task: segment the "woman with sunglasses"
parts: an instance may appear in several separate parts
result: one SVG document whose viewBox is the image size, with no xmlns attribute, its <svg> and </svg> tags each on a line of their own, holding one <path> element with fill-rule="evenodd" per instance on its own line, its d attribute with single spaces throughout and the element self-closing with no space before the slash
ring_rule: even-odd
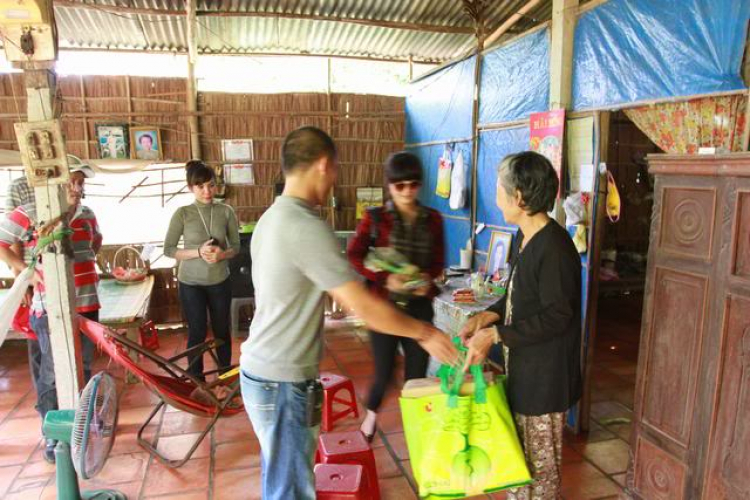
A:
<svg viewBox="0 0 750 500">
<path fill-rule="evenodd" d="M 372 208 L 365 213 L 348 248 L 348 257 L 353 267 L 367 280 L 369 288 L 398 305 L 410 316 L 430 323 L 433 318 L 432 300 L 438 291 L 432 280 L 441 274 L 445 265 L 442 216 L 436 211 L 422 205 L 417 201 L 423 178 L 422 164 L 418 157 L 408 152 L 398 152 L 390 156 L 384 165 L 390 199 L 383 207 Z M 367 404 L 367 414 L 360 429 L 370 442 L 375 435 L 377 413 L 393 373 L 397 348 L 400 342 L 405 356 L 404 380 L 425 377 L 429 359 L 428 354 L 412 339 L 371 331 L 370 336 L 375 366 L 375 379 L 370 389 Z M 391 247 L 407 258 L 409 262 L 419 268 L 422 280 L 425 284 L 416 288 L 409 288 L 406 283 L 414 278 L 385 272 L 374 272 L 365 268 L 364 261 L 371 247 Z"/>
</svg>

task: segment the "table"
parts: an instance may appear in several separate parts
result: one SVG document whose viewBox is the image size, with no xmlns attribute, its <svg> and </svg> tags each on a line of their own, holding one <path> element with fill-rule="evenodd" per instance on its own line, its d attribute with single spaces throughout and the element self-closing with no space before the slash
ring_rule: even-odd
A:
<svg viewBox="0 0 750 500">
<path fill-rule="evenodd" d="M 453 301 L 452 295 L 455 290 L 469 287 L 469 276 L 450 278 L 440 293 L 433 301 L 434 317 L 433 322 L 436 327 L 453 337 L 457 336 L 466 321 L 472 316 L 483 311 L 500 300 L 503 296 L 491 296 L 487 295 L 473 303 L 457 303 Z M 428 369 L 428 376 L 434 376 L 440 363 L 432 357 Z"/>
<path fill-rule="evenodd" d="M 154 283 L 154 276 L 148 276 L 144 281 L 131 285 L 120 285 L 113 279 L 101 279 L 98 285 L 98 293 L 101 306 L 99 317 L 99 322 L 112 328 L 125 330 L 128 339 L 139 342 L 139 328 L 145 320 L 147 315 Z M 22 335 L 9 333 L 8 338 L 26 338 Z M 3 288 L 0 292 L 0 299 L 8 290 Z M 135 353 L 131 353 L 131 358 L 137 360 Z M 128 382 L 134 382 L 129 373 Z"/>
<path fill-rule="evenodd" d="M 99 317 L 99 322 L 112 328 L 124 330 L 128 339 L 135 342 L 139 342 L 139 328 L 145 320 L 147 315 L 154 283 L 154 277 L 150 275 L 145 279 L 137 284 L 127 285 L 118 284 L 114 279 L 101 279 L 98 286 L 98 293 L 101 306 Z M 134 383 L 138 381 L 132 374 L 128 373 L 127 378 L 127 383 Z M 131 351 L 129 355 L 134 361 L 138 361 L 137 354 Z"/>
</svg>

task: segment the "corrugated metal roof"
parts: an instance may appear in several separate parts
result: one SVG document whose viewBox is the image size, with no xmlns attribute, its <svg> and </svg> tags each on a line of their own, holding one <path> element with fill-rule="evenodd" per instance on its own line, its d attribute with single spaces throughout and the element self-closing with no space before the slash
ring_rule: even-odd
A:
<svg viewBox="0 0 750 500">
<path fill-rule="evenodd" d="M 358 23 L 290 18 L 282 16 L 322 16 L 345 19 L 425 25 L 435 28 L 445 27 L 471 29 L 472 21 L 460 0 L 346 0 L 332 1 L 310 0 L 199 0 L 197 39 L 199 51 L 205 53 L 243 54 L 282 53 L 361 57 L 384 59 L 407 59 L 411 57 L 416 61 L 445 61 L 463 53 L 475 44 L 472 33 L 444 33 L 394 27 L 372 26 Z M 187 51 L 186 16 L 177 15 L 185 10 L 185 2 L 181 0 L 132 0 L 129 5 L 138 12 L 107 10 L 122 4 L 121 0 L 96 0 L 78 8 L 69 2 L 54 2 L 61 48 Z M 488 1 L 487 24 L 490 31 L 522 7 L 528 0 Z M 525 30 L 550 18 L 552 0 L 547 0 L 516 24 L 514 32 Z M 226 12 L 239 13 L 235 16 L 219 15 Z M 168 11 L 158 15 L 153 10 Z"/>
</svg>

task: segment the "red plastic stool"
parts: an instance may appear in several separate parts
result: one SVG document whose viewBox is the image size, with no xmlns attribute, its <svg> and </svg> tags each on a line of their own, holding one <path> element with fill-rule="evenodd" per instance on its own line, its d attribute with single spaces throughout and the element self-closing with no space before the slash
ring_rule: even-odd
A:
<svg viewBox="0 0 750 500">
<path fill-rule="evenodd" d="M 321 429 L 324 433 L 331 431 L 335 422 L 351 414 L 356 418 L 359 417 L 353 382 L 346 377 L 336 374 L 324 372 L 320 374 L 320 379 L 324 389 L 324 406 L 322 418 Z M 349 398 L 345 399 L 336 396 L 340 391 L 344 391 L 348 392 Z M 346 406 L 346 408 L 338 411 L 334 411 L 334 403 L 338 403 Z"/>
<path fill-rule="evenodd" d="M 314 472 L 315 474 L 316 496 L 317 500 L 373 500 L 367 489 L 367 481 L 363 474 L 363 469 L 361 465 L 345 464 L 320 464 L 315 466 Z"/>
<path fill-rule="evenodd" d="M 321 464 L 353 464 L 362 466 L 370 496 L 374 500 L 380 500 L 376 463 L 373 451 L 361 431 L 354 431 L 325 433 L 319 436 L 318 456 Z"/>
</svg>

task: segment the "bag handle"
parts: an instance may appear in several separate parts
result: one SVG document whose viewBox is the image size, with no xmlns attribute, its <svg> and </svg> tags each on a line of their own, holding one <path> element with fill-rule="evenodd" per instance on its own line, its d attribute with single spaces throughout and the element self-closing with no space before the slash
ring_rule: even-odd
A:
<svg viewBox="0 0 750 500">
<path fill-rule="evenodd" d="M 437 371 L 437 375 L 440 379 L 442 392 L 448 395 L 448 407 L 453 408 L 457 407 L 461 387 L 465 377 L 465 373 L 463 367 L 465 358 L 468 348 L 463 345 L 459 337 L 454 337 L 452 341 L 459 351 L 459 362 L 454 365 L 443 364 Z M 486 395 L 487 385 L 485 381 L 481 364 L 470 365 L 470 371 L 474 379 L 474 397 L 476 403 L 486 403 L 487 399 Z"/>
</svg>

